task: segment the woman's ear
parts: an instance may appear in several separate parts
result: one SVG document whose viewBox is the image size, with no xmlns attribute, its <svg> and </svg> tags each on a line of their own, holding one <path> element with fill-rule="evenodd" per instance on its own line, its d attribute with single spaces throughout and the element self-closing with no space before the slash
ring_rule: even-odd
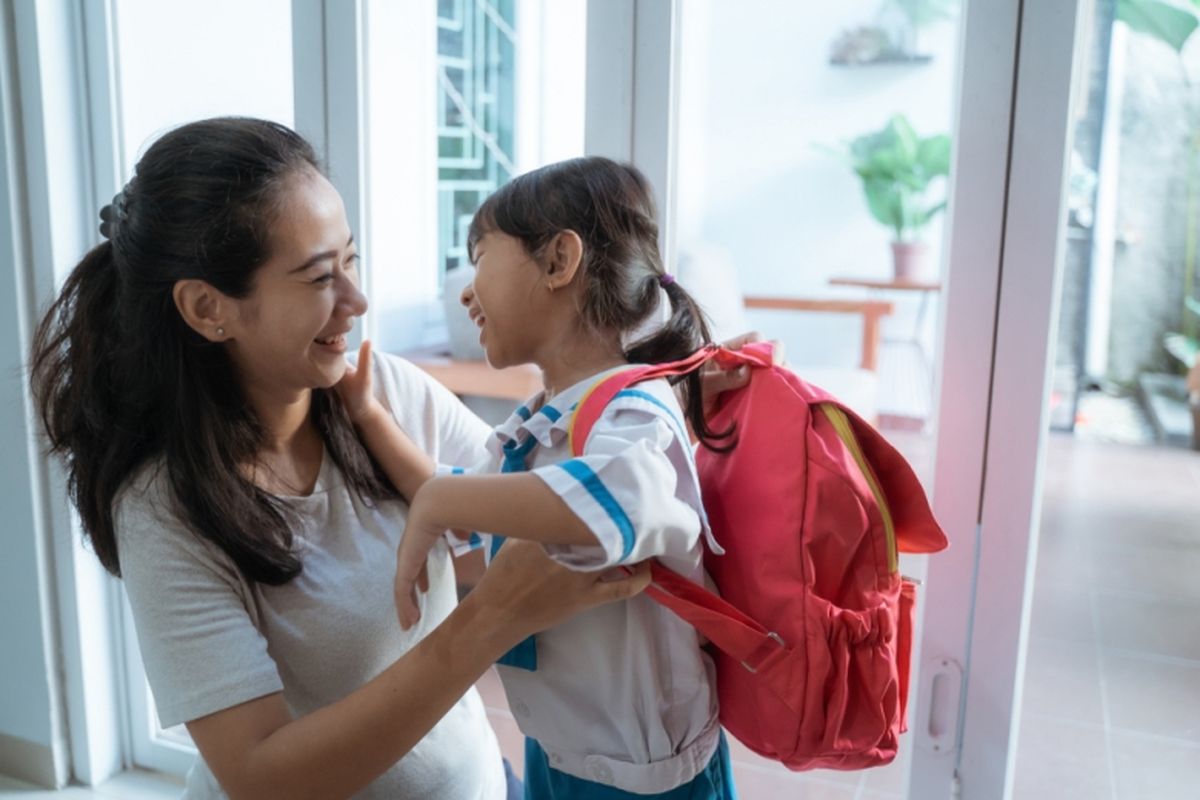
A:
<svg viewBox="0 0 1200 800">
<path fill-rule="evenodd" d="M 582 262 L 582 253 L 583 247 L 581 238 L 575 231 L 567 230 L 557 233 L 547 249 L 549 255 L 546 276 L 547 288 L 552 291 L 568 286 L 574 279 Z"/>
<path fill-rule="evenodd" d="M 186 279 L 175 282 L 173 289 L 173 300 L 186 324 L 202 336 L 212 342 L 221 342 L 232 338 L 232 304 L 230 299 L 206 281 L 195 279 Z"/>
</svg>

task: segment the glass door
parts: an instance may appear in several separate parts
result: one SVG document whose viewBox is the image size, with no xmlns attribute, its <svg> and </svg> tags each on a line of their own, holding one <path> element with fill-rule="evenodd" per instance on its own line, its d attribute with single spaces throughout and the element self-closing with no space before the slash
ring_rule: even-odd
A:
<svg viewBox="0 0 1200 800">
<path fill-rule="evenodd" d="M 736 4 L 702 1 L 681 3 L 676 217 L 674 230 L 679 280 L 709 312 L 718 340 L 752 328 L 783 344 L 788 364 L 804 379 L 827 390 L 873 424 L 906 455 L 931 490 L 939 422 L 934 399 L 943 360 L 937 332 L 947 304 L 951 167 L 960 133 L 955 118 L 962 72 L 963 7 L 957 2 L 917 3 L 863 0 L 834 4 L 799 4 L 761 0 Z M 865 771 L 792 773 L 731 741 L 740 797 L 901 798 L 905 793 L 917 736 L 903 736 L 899 756 L 891 765 Z M 901 572 L 921 579 L 926 575 L 925 558 L 902 556 Z M 969 532 L 947 528 L 957 541 Z"/>
<path fill-rule="evenodd" d="M 758 0 L 736 5 L 701 1 L 679 4 L 675 243 L 679 278 L 710 311 L 719 337 L 751 327 L 783 342 L 792 368 L 869 418 L 915 465 L 952 545 L 932 557 L 901 557 L 901 571 L 918 579 L 918 648 L 913 657 L 909 730 L 892 765 L 861 772 L 819 771 L 795 774 L 735 747 L 735 773 L 747 798 L 804 797 L 885 798 L 1002 797 L 1011 781 L 1029 558 L 1040 460 L 1050 333 L 1059 263 L 1058 222 L 1065 212 L 1066 150 L 1079 3 L 867 1 L 817 6 Z"/>
<path fill-rule="evenodd" d="M 1098 0 L 1087 9 L 1079 34 L 1084 49 L 1075 66 L 1068 207 L 1055 232 L 1062 261 L 1048 403 L 1044 466 L 1034 488 L 1041 498 L 1034 543 L 1027 645 L 1020 690 L 1012 797 L 1192 798 L 1200 778 L 1200 598 L 1195 577 L 1200 560 L 1200 371 L 1196 364 L 1200 306 L 1195 280 L 1198 188 L 1197 149 L 1200 100 L 1192 76 L 1198 62 L 1200 11 L 1193 3 L 1172 5 L 1144 0 Z"/>
</svg>

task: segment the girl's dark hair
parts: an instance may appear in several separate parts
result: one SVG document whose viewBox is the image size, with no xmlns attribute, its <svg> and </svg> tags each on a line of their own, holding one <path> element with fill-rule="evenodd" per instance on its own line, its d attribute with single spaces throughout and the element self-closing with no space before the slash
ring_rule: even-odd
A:
<svg viewBox="0 0 1200 800">
<path fill-rule="evenodd" d="M 682 359 L 710 341 L 708 325 L 702 310 L 682 286 L 666 275 L 658 245 L 658 228 L 650 184 L 636 167 L 601 157 L 584 157 L 557 163 L 520 175 L 498 189 L 477 210 L 468 232 L 468 249 L 473 262 L 476 244 L 489 232 L 498 231 L 521 241 L 528 252 L 539 261 L 556 235 L 569 229 L 579 235 L 583 244 L 581 274 L 586 283 L 581 316 L 587 324 L 600 331 L 632 332 L 657 308 L 660 286 L 666 291 L 672 313 L 663 327 L 625 349 L 624 358 L 633 363 L 659 363 Z M 717 445 L 733 436 L 733 429 L 714 432 L 705 421 L 699 373 L 694 371 L 685 377 L 682 389 L 683 407 L 694 432 L 706 447 L 722 452 L 733 445 Z"/>
<path fill-rule="evenodd" d="M 267 433 L 245 399 L 226 347 L 206 340 L 186 324 L 173 301 L 173 286 L 181 279 L 202 279 L 229 296 L 240 298 L 252 293 L 256 271 L 270 256 L 269 232 L 285 198 L 288 180 L 309 171 L 320 172 L 314 150 L 302 137 L 280 124 L 248 118 L 217 118 L 184 125 L 159 138 L 140 159 L 133 179 L 101 214 L 106 240 L 91 250 L 75 268 L 36 330 L 31 359 L 33 393 L 53 452 L 64 458 L 70 495 L 81 516 L 84 533 L 105 569 L 121 575 L 113 512 L 114 498 L 138 468 L 161 456 L 175 509 L 197 535 L 223 549 L 250 580 L 279 586 L 299 574 L 302 567 L 283 504 L 245 478 L 241 469 L 256 458 Z M 314 389 L 311 414 L 328 452 L 358 496 L 374 500 L 397 496 L 356 435 L 335 391 Z"/>
</svg>

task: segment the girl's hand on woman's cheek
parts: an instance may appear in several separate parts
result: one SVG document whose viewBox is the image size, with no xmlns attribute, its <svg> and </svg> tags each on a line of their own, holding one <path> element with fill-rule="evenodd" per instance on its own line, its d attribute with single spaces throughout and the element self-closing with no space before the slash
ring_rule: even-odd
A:
<svg viewBox="0 0 1200 800">
<path fill-rule="evenodd" d="M 356 365 L 348 365 L 343 378 L 334 386 L 340 398 L 352 423 L 358 424 L 370 414 L 377 410 L 382 410 L 382 405 L 374 395 L 371 362 L 371 346 L 369 340 L 363 340 Z"/>
</svg>

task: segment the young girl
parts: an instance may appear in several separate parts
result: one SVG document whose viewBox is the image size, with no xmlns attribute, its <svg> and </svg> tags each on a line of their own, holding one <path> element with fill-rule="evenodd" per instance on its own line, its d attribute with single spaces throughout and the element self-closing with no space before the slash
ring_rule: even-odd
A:
<svg viewBox="0 0 1200 800">
<path fill-rule="evenodd" d="M 577 403 L 597 380 L 632 363 L 656 363 L 682 358 L 709 340 L 703 317 L 687 293 L 665 273 L 657 246 L 657 227 L 647 181 L 635 168 L 602 158 L 581 158 L 546 167 L 513 179 L 482 204 L 469 229 L 469 250 L 478 274 L 462 296 L 493 367 L 533 363 L 542 369 L 546 390 L 523 405 L 489 438 L 489 463 L 432 478 L 435 469 L 380 408 L 370 388 L 369 347 L 364 346 L 357 369 L 339 385 L 349 411 L 372 452 L 400 491 L 413 499 L 398 554 L 396 599 L 402 627 L 416 623 L 423 597 L 415 591 L 428 554 L 448 529 L 490 532 L 492 553 L 505 536 L 541 542 L 554 559 L 579 570 L 604 570 L 652 558 L 700 583 L 703 539 L 715 548 L 705 520 L 692 451 L 676 394 L 667 380 L 648 381 L 614 399 L 594 428 L 582 457 L 572 458 L 566 435 Z M 526 796 L 533 798 L 733 798 L 734 792 L 727 748 L 718 723 L 713 664 L 692 627 L 645 596 L 589 612 L 521 644 L 502 659 L 498 670 L 518 724 L 526 736 Z M 717 447 L 729 435 L 710 432 L 703 417 L 698 377 L 692 375 L 683 388 L 687 418 L 703 442 Z M 671 316 L 657 332 L 630 345 L 624 340 L 653 314 L 665 294 Z"/>
</svg>

